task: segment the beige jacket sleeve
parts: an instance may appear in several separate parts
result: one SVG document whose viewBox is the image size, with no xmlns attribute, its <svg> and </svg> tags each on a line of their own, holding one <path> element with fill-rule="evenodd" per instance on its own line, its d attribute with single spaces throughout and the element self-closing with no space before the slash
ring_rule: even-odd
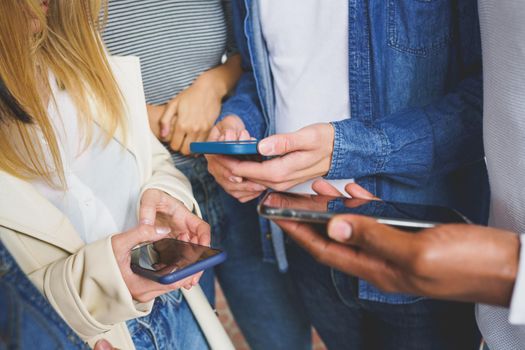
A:
<svg viewBox="0 0 525 350">
<path fill-rule="evenodd" d="M 112 325 L 131 319 L 143 316 L 150 312 L 153 302 L 146 304 L 139 304 L 134 302 L 122 277 L 112 250 L 111 237 L 104 239 L 85 246 L 77 253 L 56 261 L 42 268 L 31 273 L 29 277 L 43 292 L 48 300 L 67 322 L 82 338 L 87 339 L 110 330 Z"/>
</svg>

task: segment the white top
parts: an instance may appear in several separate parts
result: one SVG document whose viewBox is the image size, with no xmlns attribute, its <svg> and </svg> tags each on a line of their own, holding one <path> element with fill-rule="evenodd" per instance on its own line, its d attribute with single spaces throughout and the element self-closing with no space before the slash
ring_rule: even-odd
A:
<svg viewBox="0 0 525 350">
<path fill-rule="evenodd" d="M 342 120 L 350 117 L 348 43 L 348 0 L 259 0 L 262 30 L 269 52 L 270 65 L 274 81 L 276 128 L 277 133 L 293 132 L 308 125 Z M 311 181 L 292 189 L 301 192 L 311 192 Z M 330 181 L 342 190 L 349 180 Z"/>
<path fill-rule="evenodd" d="M 114 139 L 105 147 L 103 131 L 97 125 L 93 125 L 93 142 L 86 148 L 80 133 L 77 111 L 68 93 L 58 88 L 54 79 L 51 75 L 50 80 L 55 103 L 50 102 L 48 113 L 52 121 L 58 140 L 68 189 L 63 191 L 52 188 L 42 181 L 33 182 L 35 189 L 65 214 L 85 242 L 90 243 L 106 237 L 111 234 L 125 231 L 137 225 L 136 210 L 140 190 L 139 175 L 136 161 L 132 153 Z"/>
<path fill-rule="evenodd" d="M 506 229 L 525 234 L 525 20 L 525 2 L 521 0 L 479 0 L 479 7 L 482 35 L 484 74 L 484 141 L 491 188 L 491 210 L 490 225 Z M 510 309 L 479 305 L 477 312 L 479 326 L 491 350 L 502 350 L 525 349 L 525 251 L 522 249 L 519 270 Z M 522 247 L 525 240 L 522 235 Z"/>
</svg>

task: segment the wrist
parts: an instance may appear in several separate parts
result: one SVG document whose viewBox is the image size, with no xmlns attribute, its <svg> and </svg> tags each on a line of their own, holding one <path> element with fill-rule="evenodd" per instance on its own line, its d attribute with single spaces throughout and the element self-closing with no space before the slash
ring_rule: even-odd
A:
<svg viewBox="0 0 525 350">
<path fill-rule="evenodd" d="M 216 73 L 215 75 L 214 68 L 203 73 L 195 80 L 194 85 L 204 89 L 221 100 L 228 94 L 228 89 L 227 85 Z"/>
</svg>

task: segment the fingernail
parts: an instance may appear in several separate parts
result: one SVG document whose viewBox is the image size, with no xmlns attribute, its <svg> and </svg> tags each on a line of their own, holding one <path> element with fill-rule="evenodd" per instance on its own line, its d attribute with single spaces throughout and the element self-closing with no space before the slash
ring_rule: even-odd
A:
<svg viewBox="0 0 525 350">
<path fill-rule="evenodd" d="M 155 227 L 156 233 L 160 235 L 165 235 L 171 232 L 171 228 L 167 227 L 164 227 L 160 226 L 161 227 Z"/>
<path fill-rule="evenodd" d="M 333 223 L 330 228 L 330 236 L 335 239 L 341 241 L 345 241 L 349 240 L 352 234 L 352 227 L 349 223 L 340 220 Z"/>
<path fill-rule="evenodd" d="M 229 181 L 233 183 L 238 183 L 236 184 L 242 183 L 243 179 L 240 177 L 235 176 L 231 176 L 230 178 L 229 176 Z"/>
<path fill-rule="evenodd" d="M 96 343 L 95 348 L 97 350 L 112 350 L 113 348 L 111 344 L 107 341 L 107 340 L 104 339 L 100 340 Z"/>
<path fill-rule="evenodd" d="M 273 143 L 262 140 L 258 145 L 258 149 L 259 151 L 262 155 L 266 155 L 268 156 L 273 154 L 274 152 L 274 147 Z"/>
</svg>

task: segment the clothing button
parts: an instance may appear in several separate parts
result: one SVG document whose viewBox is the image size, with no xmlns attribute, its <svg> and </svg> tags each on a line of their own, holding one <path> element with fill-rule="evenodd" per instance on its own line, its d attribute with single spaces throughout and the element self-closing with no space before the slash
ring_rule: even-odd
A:
<svg viewBox="0 0 525 350">
<path fill-rule="evenodd" d="M 265 236 L 267 240 L 271 240 L 272 238 L 272 234 L 269 232 L 265 234 Z"/>
</svg>

